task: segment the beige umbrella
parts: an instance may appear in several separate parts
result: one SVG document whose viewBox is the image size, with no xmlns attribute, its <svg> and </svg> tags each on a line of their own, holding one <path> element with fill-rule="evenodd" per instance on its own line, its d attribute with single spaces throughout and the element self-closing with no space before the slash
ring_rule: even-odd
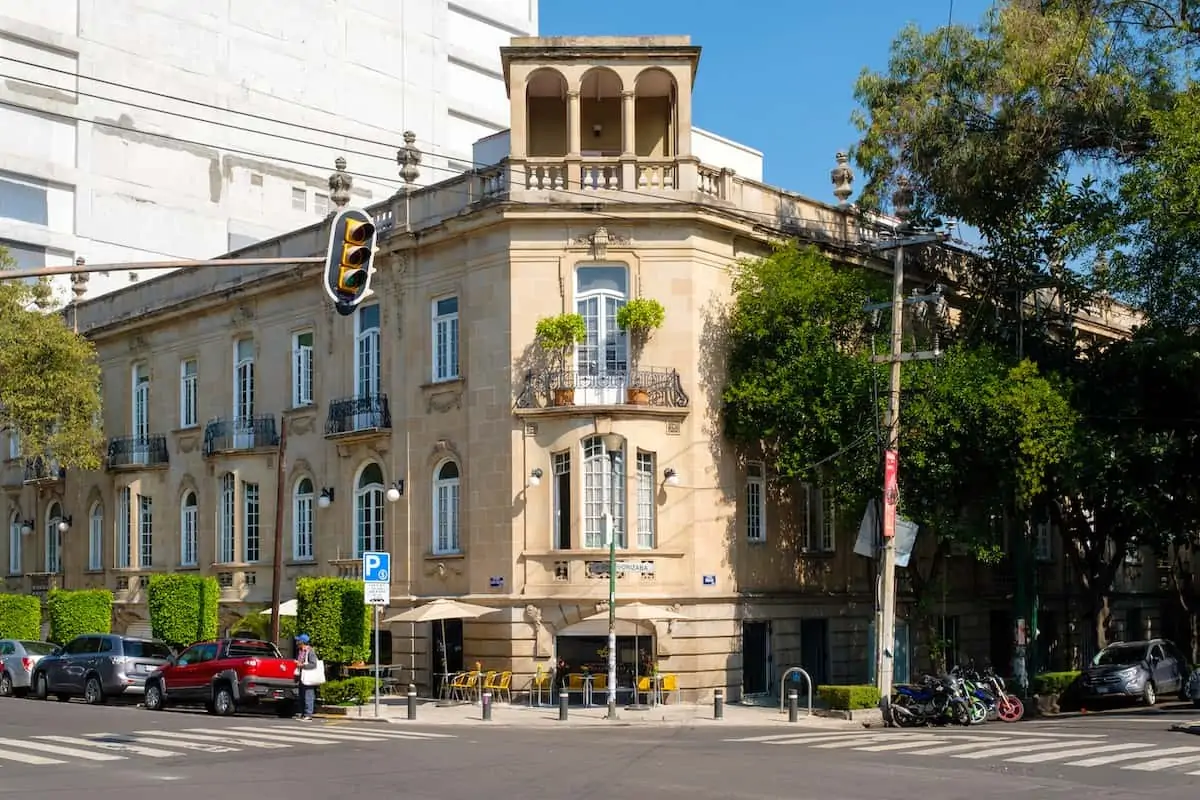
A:
<svg viewBox="0 0 1200 800">
<path fill-rule="evenodd" d="M 654 622 L 668 620 L 688 619 L 686 615 L 665 607 L 646 604 L 638 601 L 622 605 L 617 605 L 614 618 L 625 621 L 640 622 Z M 638 705 L 637 694 L 637 688 L 640 666 L 638 644 L 638 631 L 635 626 L 635 653 L 634 706 Z M 609 616 L 608 609 L 584 618 L 588 620 L 607 620 Z"/>
<path fill-rule="evenodd" d="M 446 651 L 445 626 L 444 622 L 448 619 L 472 619 L 496 612 L 498 609 L 477 605 L 450 598 L 440 598 L 383 620 L 384 623 L 405 623 L 442 622 L 443 643 L 442 648 L 443 674 L 448 673 L 448 661 Z"/>
<path fill-rule="evenodd" d="M 294 617 L 298 615 L 298 602 L 295 598 L 281 603 L 279 607 L 279 613 L 281 617 L 287 616 Z M 272 614 L 272 610 L 268 608 L 259 613 L 269 616 Z"/>
</svg>

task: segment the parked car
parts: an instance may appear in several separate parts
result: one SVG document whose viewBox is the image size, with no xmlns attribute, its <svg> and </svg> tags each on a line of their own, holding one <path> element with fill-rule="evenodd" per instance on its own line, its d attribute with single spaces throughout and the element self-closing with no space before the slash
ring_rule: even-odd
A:
<svg viewBox="0 0 1200 800">
<path fill-rule="evenodd" d="M 1188 670 L 1188 660 L 1171 641 L 1160 639 L 1152 639 L 1147 641 L 1113 643 L 1097 654 L 1092 665 L 1084 669 L 1080 675 L 1079 686 L 1081 699 L 1136 698 L 1147 705 L 1155 705 L 1159 696 L 1184 693 Z"/>
<path fill-rule="evenodd" d="M 283 657 L 273 643 L 251 639 L 234 638 L 195 643 L 155 671 L 146 682 L 144 705 L 149 710 L 163 710 L 168 705 L 204 705 L 211 714 L 232 715 L 241 707 L 273 704 L 279 716 L 291 716 L 294 711 L 297 697 L 298 664 L 295 660 Z"/>
<path fill-rule="evenodd" d="M 31 678 L 35 667 L 42 658 L 56 652 L 58 648 L 54 644 L 42 641 L 8 639 L 0 641 L 0 698 L 26 694 L 31 686 Z"/>
<path fill-rule="evenodd" d="M 46 656 L 35 666 L 32 678 L 34 696 L 42 700 L 54 695 L 62 702 L 81 695 L 88 704 L 101 704 L 111 697 L 126 695 L 139 695 L 143 693 L 146 679 L 172 656 L 171 650 L 164 642 L 112 634 L 89 634 L 76 637 L 65 644 L 58 653 Z"/>
</svg>

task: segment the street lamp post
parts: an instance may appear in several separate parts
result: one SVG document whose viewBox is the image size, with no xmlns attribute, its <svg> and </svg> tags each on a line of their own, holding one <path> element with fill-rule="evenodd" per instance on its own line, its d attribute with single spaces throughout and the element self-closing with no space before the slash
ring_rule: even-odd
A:
<svg viewBox="0 0 1200 800">
<path fill-rule="evenodd" d="M 616 699 L 617 671 L 616 648 L 616 579 L 617 493 L 620 477 L 620 463 L 625 438 L 616 433 L 609 433 L 602 438 L 610 463 L 609 499 L 608 508 L 604 518 L 609 550 L 609 595 L 607 669 L 608 673 L 607 688 L 607 719 L 617 720 Z"/>
</svg>

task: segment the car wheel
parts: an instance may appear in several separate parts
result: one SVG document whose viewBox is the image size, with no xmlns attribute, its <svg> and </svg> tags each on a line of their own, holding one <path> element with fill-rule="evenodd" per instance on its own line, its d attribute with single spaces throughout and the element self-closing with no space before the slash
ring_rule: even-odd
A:
<svg viewBox="0 0 1200 800">
<path fill-rule="evenodd" d="M 37 699 L 44 700 L 48 700 L 49 696 L 48 682 L 44 673 L 40 673 L 34 676 L 34 693 Z"/>
<path fill-rule="evenodd" d="M 0 673 L 0 697 L 12 697 L 14 694 L 14 689 L 11 676 L 8 672 Z"/>
<path fill-rule="evenodd" d="M 222 685 L 215 688 L 212 704 L 212 713 L 219 716 L 229 716 L 236 712 L 236 706 L 232 692 L 228 686 Z"/>
<path fill-rule="evenodd" d="M 106 700 L 101 682 L 98 677 L 92 676 L 87 679 L 85 684 L 84 697 L 86 704 L 95 705 L 103 704 Z"/>
<path fill-rule="evenodd" d="M 146 709 L 153 711 L 160 711 L 164 709 L 164 696 L 160 684 L 156 683 L 152 683 L 146 687 L 144 699 L 144 705 Z"/>
<path fill-rule="evenodd" d="M 1156 689 L 1152 681 L 1147 681 L 1144 687 L 1142 695 L 1142 702 L 1147 706 L 1154 706 L 1157 701 Z"/>
</svg>

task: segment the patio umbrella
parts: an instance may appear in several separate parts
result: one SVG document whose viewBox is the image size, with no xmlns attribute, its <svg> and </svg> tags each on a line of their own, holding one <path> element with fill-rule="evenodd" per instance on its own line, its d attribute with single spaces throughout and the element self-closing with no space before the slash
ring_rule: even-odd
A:
<svg viewBox="0 0 1200 800">
<path fill-rule="evenodd" d="M 442 647 L 443 675 L 448 673 L 448 662 L 446 650 L 445 619 L 472 619 L 496 612 L 498 609 L 477 605 L 450 598 L 440 598 L 383 620 L 384 623 L 408 623 L 441 622 L 443 638 Z"/>
<path fill-rule="evenodd" d="M 667 620 L 688 619 L 686 615 L 665 607 L 646 604 L 638 601 L 622 605 L 617 605 L 614 617 L 619 620 L 637 622 L 654 622 Z M 635 626 L 635 657 L 634 706 L 638 705 L 637 696 L 637 688 L 640 663 L 638 645 L 638 630 Z M 588 620 L 607 620 L 610 613 L 606 610 L 589 616 L 584 619 Z"/>
<path fill-rule="evenodd" d="M 295 598 L 281 603 L 279 607 L 279 613 L 281 617 L 286 616 L 295 617 L 298 613 L 298 602 Z M 269 616 L 272 614 L 272 609 L 268 608 L 259 613 Z"/>
</svg>

